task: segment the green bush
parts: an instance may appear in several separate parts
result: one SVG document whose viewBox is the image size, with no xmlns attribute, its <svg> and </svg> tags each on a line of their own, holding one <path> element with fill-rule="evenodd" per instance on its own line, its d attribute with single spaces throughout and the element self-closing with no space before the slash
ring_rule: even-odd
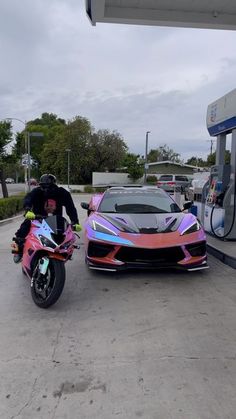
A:
<svg viewBox="0 0 236 419">
<path fill-rule="evenodd" d="M 79 189 L 70 189 L 70 193 L 72 194 L 81 193 L 83 192 Z"/>
<path fill-rule="evenodd" d="M 95 191 L 95 190 L 91 185 L 88 185 L 84 186 L 84 192 L 87 193 L 94 193 Z"/>
<path fill-rule="evenodd" d="M 88 185 L 84 186 L 84 193 L 101 193 L 105 192 L 108 188 L 108 186 L 100 187 L 92 187 L 91 185 Z"/>
<path fill-rule="evenodd" d="M 17 195 L 6 198 L 0 198 L 0 220 L 6 219 L 18 213 L 22 210 L 23 210 L 23 202 L 24 194 L 19 194 L 21 195 Z"/>
<path fill-rule="evenodd" d="M 109 187 L 96 187 L 95 189 L 94 187 L 94 192 L 97 193 L 101 193 L 105 192 L 108 188 Z"/>
<path fill-rule="evenodd" d="M 154 175 L 148 175 L 146 180 L 148 184 L 149 183 L 152 184 L 156 184 L 157 182 L 157 177 Z"/>
</svg>

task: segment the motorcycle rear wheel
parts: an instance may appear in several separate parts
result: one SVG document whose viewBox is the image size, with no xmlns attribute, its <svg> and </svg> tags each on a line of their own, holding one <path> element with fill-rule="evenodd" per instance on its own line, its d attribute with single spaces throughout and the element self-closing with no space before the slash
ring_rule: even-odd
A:
<svg viewBox="0 0 236 419">
<path fill-rule="evenodd" d="M 51 306 L 56 303 L 60 296 L 63 290 L 65 281 L 65 269 L 64 262 L 59 260 L 54 259 L 50 259 L 46 274 L 44 275 L 40 274 L 39 267 L 39 260 L 36 265 L 31 282 L 31 295 L 34 302 L 38 307 L 43 308 L 47 308 Z"/>
</svg>

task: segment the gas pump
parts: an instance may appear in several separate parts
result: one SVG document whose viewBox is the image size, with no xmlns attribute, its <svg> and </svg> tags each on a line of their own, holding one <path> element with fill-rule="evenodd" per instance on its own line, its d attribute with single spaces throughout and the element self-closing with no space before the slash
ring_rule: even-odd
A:
<svg viewBox="0 0 236 419">
<path fill-rule="evenodd" d="M 204 219 L 203 223 L 206 231 L 213 234 L 218 237 L 222 239 L 225 234 L 225 214 L 224 197 L 227 190 L 230 178 L 230 165 L 220 164 L 222 165 L 216 165 L 211 167 L 210 175 L 206 190 L 205 198 L 204 213 Z"/>
<path fill-rule="evenodd" d="M 202 207 L 201 220 L 206 231 L 220 239 L 236 240 L 236 184 L 235 180 L 236 176 L 236 89 L 235 89 L 215 102 L 208 106 L 207 115 L 207 127 L 211 136 L 217 136 L 216 159 L 216 165 L 211 167 L 209 181 L 204 185 L 202 197 L 204 201 Z M 231 145 L 231 159 L 230 164 L 225 164 L 226 135 L 232 134 Z"/>
</svg>

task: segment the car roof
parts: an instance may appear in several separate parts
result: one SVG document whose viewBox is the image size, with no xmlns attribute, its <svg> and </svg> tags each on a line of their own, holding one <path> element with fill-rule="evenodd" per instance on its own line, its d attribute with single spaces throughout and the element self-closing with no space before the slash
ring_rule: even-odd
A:
<svg viewBox="0 0 236 419">
<path fill-rule="evenodd" d="M 161 192 L 159 193 L 164 193 L 165 195 L 165 191 L 162 189 L 155 186 L 137 185 L 139 186 L 122 186 L 110 187 L 110 188 L 106 190 L 106 194 L 112 193 L 114 191 L 126 191 L 127 189 L 132 192 L 136 192 L 137 190 L 150 191 L 154 191 L 156 192 L 157 190 Z"/>
</svg>

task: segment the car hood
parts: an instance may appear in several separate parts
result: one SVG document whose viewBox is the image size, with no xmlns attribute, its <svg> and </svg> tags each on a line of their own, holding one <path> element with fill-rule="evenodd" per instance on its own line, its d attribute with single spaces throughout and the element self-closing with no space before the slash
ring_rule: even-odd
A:
<svg viewBox="0 0 236 419">
<path fill-rule="evenodd" d="M 189 225 L 193 224 L 196 219 L 192 214 L 186 214 L 182 213 L 176 213 L 154 214 L 151 213 L 147 214 L 129 214 L 97 213 L 92 216 L 92 218 L 107 227 L 109 222 L 109 227 L 113 226 L 117 228 L 118 230 L 129 233 L 144 234 L 152 234 L 173 232 L 177 230 L 182 223 L 184 228 Z"/>
</svg>

